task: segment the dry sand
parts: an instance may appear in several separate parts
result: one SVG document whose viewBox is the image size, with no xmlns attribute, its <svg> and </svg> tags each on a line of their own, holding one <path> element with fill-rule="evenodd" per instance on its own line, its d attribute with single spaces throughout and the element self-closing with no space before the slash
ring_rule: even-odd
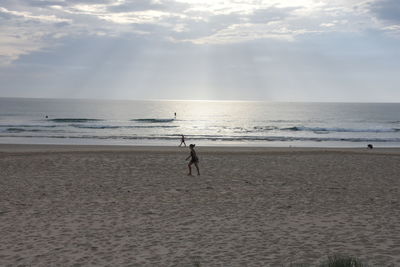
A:
<svg viewBox="0 0 400 267">
<path fill-rule="evenodd" d="M 174 147 L 124 147 L 0 145 L 0 266 L 195 266 L 198 262 L 202 266 L 286 266 L 303 263 L 314 266 L 333 254 L 353 255 L 373 266 L 400 266 L 400 149 L 311 149 L 247 148 L 197 148 L 202 175 L 188 178 L 185 157 L 189 154 L 187 149 Z"/>
</svg>

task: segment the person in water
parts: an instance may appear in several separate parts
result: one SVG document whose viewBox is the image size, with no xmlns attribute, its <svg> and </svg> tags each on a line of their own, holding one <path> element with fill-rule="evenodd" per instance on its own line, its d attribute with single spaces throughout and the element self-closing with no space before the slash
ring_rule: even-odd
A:
<svg viewBox="0 0 400 267">
<path fill-rule="evenodd" d="M 182 145 L 183 143 L 186 148 L 185 138 L 183 134 L 181 136 L 181 142 L 179 146 L 180 148 Z"/>
<path fill-rule="evenodd" d="M 188 175 L 191 176 L 192 176 L 192 172 L 191 165 L 194 164 L 197 170 L 198 175 L 200 175 L 199 166 L 198 167 L 199 160 L 194 149 L 195 145 L 196 144 L 190 144 L 189 149 L 190 147 L 190 154 L 186 159 L 187 161 L 190 157 L 191 159 L 188 165 L 189 171 Z"/>
</svg>

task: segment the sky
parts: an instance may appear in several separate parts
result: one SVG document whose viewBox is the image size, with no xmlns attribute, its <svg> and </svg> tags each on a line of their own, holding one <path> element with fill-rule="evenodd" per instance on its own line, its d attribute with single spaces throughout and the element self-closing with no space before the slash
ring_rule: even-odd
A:
<svg viewBox="0 0 400 267">
<path fill-rule="evenodd" d="M 169 99 L 224 100 L 308 101 L 337 102 L 400 102 L 400 0 L 186 0 L 0 0 L 0 97 L 90 98 L 113 99 Z"/>
</svg>

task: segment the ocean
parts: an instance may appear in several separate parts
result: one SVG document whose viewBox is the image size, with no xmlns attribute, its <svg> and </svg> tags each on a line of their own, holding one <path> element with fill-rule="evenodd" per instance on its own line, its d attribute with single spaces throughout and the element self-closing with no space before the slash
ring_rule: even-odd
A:
<svg viewBox="0 0 400 267">
<path fill-rule="evenodd" d="M 0 143 L 15 144 L 70 144 L 111 145 L 179 145 L 181 133 L 185 135 L 187 144 L 193 143 L 204 146 L 221 146 L 338 147 L 365 147 L 370 143 L 377 147 L 400 147 L 400 104 L 394 103 L 309 103 L 225 101 L 142 101 L 120 100 L 46 99 L 0 98 Z"/>
</svg>

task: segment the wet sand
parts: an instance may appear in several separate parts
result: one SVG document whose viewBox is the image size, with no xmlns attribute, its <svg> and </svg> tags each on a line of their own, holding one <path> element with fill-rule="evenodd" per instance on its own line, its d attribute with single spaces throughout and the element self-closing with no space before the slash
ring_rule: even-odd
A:
<svg viewBox="0 0 400 267">
<path fill-rule="evenodd" d="M 326 259 L 328 255 L 343 254 L 355 256 L 372 266 L 400 266 L 400 149 L 373 149 L 267 148 L 197 147 L 202 175 L 188 177 L 185 159 L 189 154 L 188 148 L 168 147 L 70 146 L 0 145 L 0 266 L 195 266 L 198 262 L 202 266 L 286 266 L 303 263 L 314 266 Z"/>
</svg>

